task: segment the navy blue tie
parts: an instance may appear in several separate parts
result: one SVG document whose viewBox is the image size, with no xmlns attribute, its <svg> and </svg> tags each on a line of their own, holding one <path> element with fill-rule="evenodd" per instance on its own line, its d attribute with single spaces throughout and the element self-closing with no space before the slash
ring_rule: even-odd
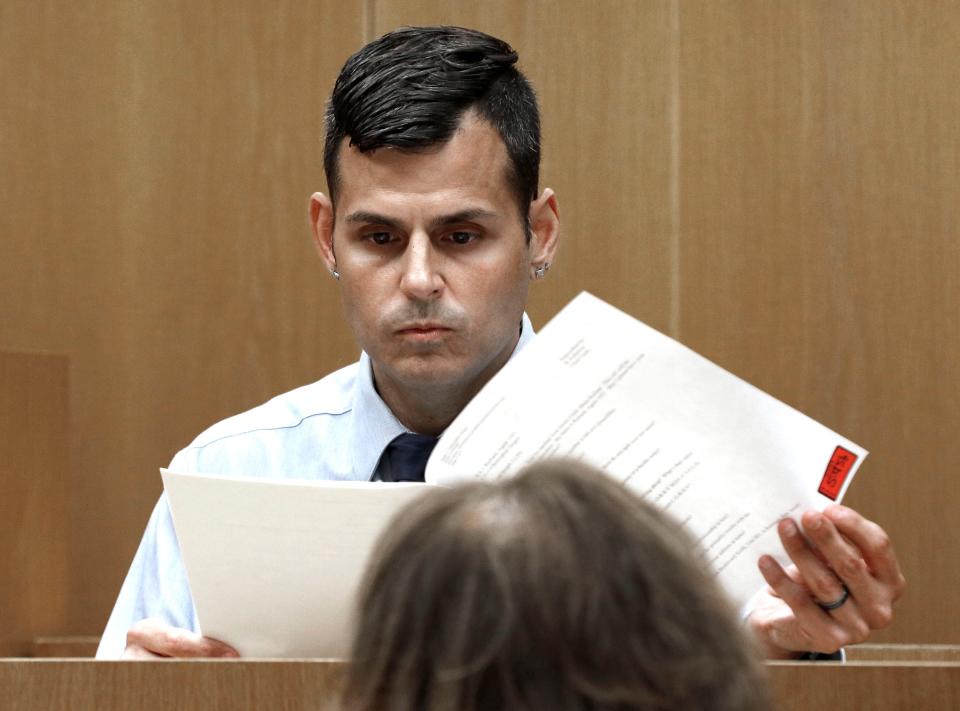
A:
<svg viewBox="0 0 960 711">
<path fill-rule="evenodd" d="M 438 441 L 437 437 L 408 433 L 404 433 L 393 439 L 384 450 L 376 466 L 374 478 L 386 482 L 424 481 L 425 469 L 427 461 Z"/>
</svg>

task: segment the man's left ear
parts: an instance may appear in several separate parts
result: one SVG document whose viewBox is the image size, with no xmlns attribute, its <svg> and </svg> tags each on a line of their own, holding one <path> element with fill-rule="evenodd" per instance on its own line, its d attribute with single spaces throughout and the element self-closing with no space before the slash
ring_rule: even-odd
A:
<svg viewBox="0 0 960 711">
<path fill-rule="evenodd" d="M 528 215 L 531 232 L 531 237 L 529 247 L 531 276 L 537 279 L 542 278 L 554 260 L 560 236 L 559 210 L 556 196 L 550 188 L 545 188 L 539 197 L 531 203 Z"/>
</svg>

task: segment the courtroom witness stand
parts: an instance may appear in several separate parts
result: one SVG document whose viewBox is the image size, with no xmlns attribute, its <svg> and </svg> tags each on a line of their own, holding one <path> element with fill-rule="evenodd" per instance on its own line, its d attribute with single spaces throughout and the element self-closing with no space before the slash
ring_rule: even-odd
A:
<svg viewBox="0 0 960 711">
<path fill-rule="evenodd" d="M 538 187 L 540 152 L 539 114 L 532 88 L 514 65 L 518 55 L 503 41 L 463 27 L 398 29 L 365 46 L 348 60 L 336 82 L 328 111 L 324 163 L 331 195 L 314 194 L 309 205 L 315 243 L 323 263 L 340 285 L 345 315 L 362 349 L 360 362 L 216 425 L 175 456 L 169 468 L 218 474 L 363 480 L 381 477 L 375 466 L 398 436 L 439 436 L 477 391 L 534 336 L 524 310 L 530 283 L 542 279 L 553 262 L 559 238 L 558 201 L 551 190 Z M 785 571 L 771 557 L 760 560 L 769 589 L 761 592 L 747 622 L 771 658 L 790 658 L 807 651 L 832 652 L 888 624 L 904 582 L 884 531 L 852 510 L 840 507 L 803 514 L 809 540 L 785 521 L 779 535 L 797 569 Z M 202 656 L 226 651 L 202 641 L 167 502 L 160 497 L 103 636 L 98 658 L 153 655 Z M 825 611 L 816 603 L 842 600 L 841 606 Z"/>
<path fill-rule="evenodd" d="M 381 536 L 361 587 L 357 624 L 342 706 L 343 711 L 632 711 L 659 709 L 712 709 L 716 711 L 750 711 L 770 708 L 760 657 L 713 576 L 704 568 L 701 548 L 678 523 L 609 477 L 575 460 L 548 460 L 533 464 L 515 477 L 492 483 L 473 483 L 429 492 L 397 514 Z"/>
</svg>

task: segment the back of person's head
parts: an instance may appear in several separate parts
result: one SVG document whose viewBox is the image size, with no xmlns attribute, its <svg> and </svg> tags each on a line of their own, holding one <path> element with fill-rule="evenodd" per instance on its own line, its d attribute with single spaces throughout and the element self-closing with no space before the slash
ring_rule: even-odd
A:
<svg viewBox="0 0 960 711">
<path fill-rule="evenodd" d="M 396 517 L 381 538 L 362 586 L 352 659 L 343 706 L 351 711 L 623 711 L 641 709 L 689 709 L 746 710 L 768 708 L 762 666 L 716 582 L 700 560 L 695 542 L 673 521 L 610 478 L 577 462 L 558 460 L 535 464 L 514 478 L 493 484 L 472 484 L 430 492 Z"/>
<path fill-rule="evenodd" d="M 331 200 L 335 202 L 339 184 L 338 159 L 344 137 L 362 153 L 386 147 L 407 151 L 422 151 L 450 140 L 467 111 L 472 110 L 496 129 L 506 146 L 509 159 L 508 176 L 524 220 L 531 200 L 537 199 L 540 155 L 540 122 L 535 94 L 524 76 L 516 68 L 517 54 L 506 42 L 478 31 L 459 27 L 438 26 L 434 27 L 407 27 L 395 30 L 364 46 L 348 59 L 337 78 L 327 110 L 324 164 Z"/>
</svg>

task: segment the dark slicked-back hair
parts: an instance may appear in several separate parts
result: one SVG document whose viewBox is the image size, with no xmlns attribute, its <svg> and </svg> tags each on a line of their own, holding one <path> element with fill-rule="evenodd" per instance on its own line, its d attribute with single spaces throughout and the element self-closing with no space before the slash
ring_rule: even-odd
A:
<svg viewBox="0 0 960 711">
<path fill-rule="evenodd" d="M 681 526 L 607 476 L 574 461 L 555 460 L 535 464 L 515 478 L 492 484 L 472 484 L 430 492 L 396 516 L 379 542 L 361 589 L 358 620 L 342 708 L 351 711 L 614 711 L 710 709 L 718 711 L 755 711 L 769 708 L 763 667 L 726 599 L 698 556 L 698 547 Z"/>
<path fill-rule="evenodd" d="M 492 125 L 504 141 L 509 158 L 508 177 L 524 221 L 538 190 L 540 154 L 540 122 L 535 94 L 525 77 L 516 68 L 517 54 L 506 42 L 479 31 L 457 27 L 440 26 L 434 27 L 405 27 L 389 33 L 363 47 L 347 60 L 336 82 L 327 108 L 324 165 L 331 199 L 335 202 L 339 184 L 339 151 L 344 138 L 363 153 L 387 146 L 404 151 L 421 151 L 450 140 L 468 109 Z"/>
</svg>

